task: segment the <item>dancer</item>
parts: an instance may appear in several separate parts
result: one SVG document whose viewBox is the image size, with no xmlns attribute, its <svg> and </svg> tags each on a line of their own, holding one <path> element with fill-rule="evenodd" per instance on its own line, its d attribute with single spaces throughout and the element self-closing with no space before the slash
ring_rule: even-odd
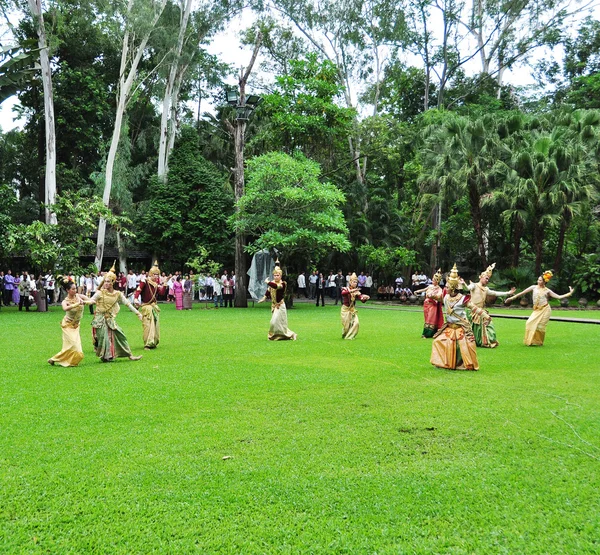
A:
<svg viewBox="0 0 600 555">
<path fill-rule="evenodd" d="M 84 357 L 81 344 L 80 329 L 80 323 L 84 308 L 84 304 L 90 304 L 91 300 L 86 296 L 77 293 L 77 287 L 75 282 L 71 281 L 66 281 L 63 286 L 67 293 L 67 297 L 62 302 L 62 308 L 65 312 L 61 325 L 62 331 L 62 349 L 59 353 L 48 359 L 48 363 L 52 365 L 57 364 L 64 367 L 77 366 Z"/>
<path fill-rule="evenodd" d="M 268 299 L 271 299 L 271 311 L 272 313 L 268 335 L 268 339 L 273 341 L 282 340 L 297 340 L 297 334 L 288 329 L 287 312 L 285 304 L 285 300 L 286 282 L 282 280 L 282 271 L 280 267 L 276 266 L 273 271 L 273 281 L 267 281 L 268 287 L 265 295 L 257 302 L 261 303 Z"/>
<path fill-rule="evenodd" d="M 112 269 L 105 274 L 99 289 L 91 299 L 96 305 L 96 311 L 92 323 L 92 329 L 96 354 L 104 362 L 110 362 L 119 357 L 127 357 L 131 360 L 138 360 L 143 357 L 133 355 L 129 346 L 125 335 L 116 322 L 116 317 L 120 309 L 120 304 L 127 306 L 129 310 L 136 314 L 139 320 L 143 320 L 142 314 L 137 310 L 121 291 L 114 291 L 114 282 L 116 278 L 114 263 Z"/>
<path fill-rule="evenodd" d="M 477 346 L 487 348 L 495 348 L 499 344 L 496 337 L 496 332 L 491 317 L 485 308 L 485 304 L 487 295 L 492 295 L 498 297 L 502 297 L 513 294 L 517 288 L 513 287 L 510 291 L 502 292 L 491 290 L 487 285 L 492 275 L 496 263 L 492 263 L 485 271 L 480 274 L 478 283 L 469 282 L 468 288 L 471 293 L 471 302 L 482 311 L 476 313 L 469 310 L 467 314 L 472 327 Z"/>
<path fill-rule="evenodd" d="M 148 273 L 148 280 L 140 282 L 134 293 L 134 303 L 139 307 L 139 311 L 142 315 L 144 349 L 148 350 L 156 348 L 159 343 L 160 337 L 160 309 L 157 304 L 160 280 L 160 271 L 156 260 L 153 266 Z"/>
<path fill-rule="evenodd" d="M 463 295 L 459 290 L 459 286 L 464 285 L 464 280 L 459 277 L 455 263 L 446 284 L 447 292 L 443 299 L 446 316 L 446 323 L 438 330 L 433 339 L 431 358 L 431 363 L 437 367 L 455 370 L 478 370 L 479 366 L 476 353 L 476 347 L 474 335 L 466 315 L 466 307 L 478 310 L 471 302 L 468 295 Z"/>
<path fill-rule="evenodd" d="M 442 289 L 439 285 L 442 275 L 440 268 L 432 278 L 432 284 L 425 288 L 414 291 L 415 294 L 425 293 L 425 299 L 423 307 L 425 321 L 422 336 L 422 338 L 431 338 L 435 335 L 436 331 L 442 327 L 444 322 L 442 306 L 444 293 Z"/>
<path fill-rule="evenodd" d="M 371 297 L 361 294 L 358 284 L 358 279 L 355 273 L 351 273 L 348 287 L 343 287 L 341 293 L 342 297 L 341 316 L 342 325 L 343 329 L 342 334 L 342 338 L 351 340 L 357 336 L 359 329 L 359 321 L 355 305 L 357 299 L 364 303 Z"/>
<path fill-rule="evenodd" d="M 546 283 L 552 279 L 553 275 L 552 271 L 545 271 L 542 275 L 538 277 L 537 284 L 531 286 L 519 293 L 506 299 L 505 303 L 509 303 L 514 300 L 532 291 L 533 303 L 533 311 L 526 323 L 526 329 L 525 333 L 524 344 L 528 346 L 542 346 L 544 342 L 547 324 L 551 315 L 551 308 L 548 301 L 548 296 L 559 300 L 565 298 L 570 297 L 574 291 L 573 287 L 569 286 L 569 292 L 562 295 L 558 295 L 546 287 Z"/>
</svg>

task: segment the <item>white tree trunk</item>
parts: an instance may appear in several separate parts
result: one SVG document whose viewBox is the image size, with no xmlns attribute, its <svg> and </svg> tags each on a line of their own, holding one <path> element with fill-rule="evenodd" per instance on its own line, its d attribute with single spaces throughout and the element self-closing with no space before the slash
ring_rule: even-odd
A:
<svg viewBox="0 0 600 555">
<path fill-rule="evenodd" d="M 152 23 L 142 37 L 139 45 L 135 47 L 135 56 L 129 61 L 130 41 L 135 40 L 135 34 L 130 34 L 127 26 L 123 39 L 123 46 L 121 59 L 117 107 L 112 138 L 106 165 L 105 186 L 103 196 L 103 202 L 105 206 L 109 206 L 112 184 L 114 165 L 121 133 L 123 119 L 134 81 L 137 75 L 138 67 L 151 33 L 155 26 L 166 4 L 166 0 L 162 0 L 159 9 L 155 13 Z M 103 258 L 106 227 L 106 221 L 101 217 L 98 228 L 97 245 L 95 260 L 95 265 L 100 272 Z M 129 0 L 127 10 L 127 17 L 131 12 L 133 0 Z"/>
<path fill-rule="evenodd" d="M 28 0 L 31 12 L 37 27 L 38 41 L 40 52 L 40 63 L 42 71 L 42 78 L 44 98 L 45 128 L 45 141 L 46 147 L 44 200 L 45 206 L 45 220 L 47 224 L 57 224 L 57 218 L 51 207 L 56 203 L 56 147 L 55 124 L 53 100 L 53 92 L 50 65 L 41 4 L 41 0 Z"/>
<path fill-rule="evenodd" d="M 173 60 L 170 69 L 162 105 L 158 163 L 158 178 L 165 180 L 168 169 L 168 159 L 170 152 L 171 134 L 175 132 L 176 128 L 173 121 L 169 121 L 176 112 L 178 100 L 179 87 L 176 82 L 179 74 L 178 70 L 180 62 L 192 5 L 192 0 L 183 0 L 180 6 L 181 11 L 179 33 Z M 185 8 L 183 5 L 183 1 L 185 1 Z"/>
</svg>

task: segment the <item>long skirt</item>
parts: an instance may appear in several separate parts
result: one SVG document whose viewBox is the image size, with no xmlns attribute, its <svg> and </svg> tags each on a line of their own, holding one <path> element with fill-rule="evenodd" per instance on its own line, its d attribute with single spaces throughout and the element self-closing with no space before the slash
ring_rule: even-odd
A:
<svg viewBox="0 0 600 555">
<path fill-rule="evenodd" d="M 96 313 L 92 322 L 92 328 L 96 355 L 101 358 L 103 362 L 111 361 L 119 357 L 128 357 L 132 356 L 131 350 L 128 344 L 126 337 L 113 318 L 107 319 L 103 313 Z"/>
<path fill-rule="evenodd" d="M 144 344 L 145 348 L 151 349 L 155 348 L 159 344 L 160 336 L 160 325 L 159 318 L 160 308 L 154 304 L 149 305 L 143 305 L 138 309 L 142 315 L 143 335 Z"/>
<path fill-rule="evenodd" d="M 180 290 L 175 290 L 174 293 L 176 310 L 183 310 L 183 292 Z"/>
<path fill-rule="evenodd" d="M 480 308 L 468 310 L 468 318 L 471 324 L 477 347 L 490 348 L 494 348 L 498 346 L 495 328 L 492 320 L 488 312 Z"/>
<path fill-rule="evenodd" d="M 40 290 L 42 291 L 37 291 L 35 294 L 36 303 L 37 307 L 37 312 L 46 312 L 48 311 L 46 294 L 45 290 Z"/>
<path fill-rule="evenodd" d="M 551 314 L 550 304 L 545 306 L 534 310 L 530 316 L 526 323 L 526 329 L 525 333 L 524 344 L 528 346 L 542 346 L 544 342 L 547 324 L 548 324 Z"/>
<path fill-rule="evenodd" d="M 435 335 L 436 331 L 442 327 L 444 323 L 442 308 L 442 303 L 430 298 L 426 298 L 423 305 L 425 321 L 422 336 L 427 338 L 431 338 Z"/>
<path fill-rule="evenodd" d="M 359 320 L 358 315 L 354 307 L 349 307 L 342 304 L 341 311 L 341 318 L 343 330 L 342 331 L 342 338 L 347 339 L 353 339 L 357 336 L 359 329 Z"/>
<path fill-rule="evenodd" d="M 188 309 L 192 309 L 192 294 L 191 292 L 187 292 L 183 291 L 183 297 L 182 301 L 183 305 L 183 309 L 187 310 Z"/>
<path fill-rule="evenodd" d="M 77 366 L 84 357 L 82 349 L 79 326 L 79 322 L 75 325 L 71 322 L 67 322 L 64 318 L 61 323 L 62 333 L 62 350 L 57 354 L 53 356 L 50 360 L 59 365 L 64 367 Z"/>
<path fill-rule="evenodd" d="M 16 285 L 12 292 L 12 302 L 16 305 L 18 305 L 20 301 L 20 294 L 19 290 Z"/>
<path fill-rule="evenodd" d="M 288 340 L 297 338 L 296 334 L 292 331 L 288 329 L 287 312 L 285 304 L 283 302 L 278 306 L 272 308 L 272 315 L 268 335 L 268 339 L 273 341 L 282 340 Z"/>
<path fill-rule="evenodd" d="M 430 362 L 437 367 L 455 370 L 478 370 L 479 366 L 476 353 L 475 339 L 471 330 L 458 324 L 445 324 L 435 335 L 433 340 L 431 357 Z"/>
</svg>

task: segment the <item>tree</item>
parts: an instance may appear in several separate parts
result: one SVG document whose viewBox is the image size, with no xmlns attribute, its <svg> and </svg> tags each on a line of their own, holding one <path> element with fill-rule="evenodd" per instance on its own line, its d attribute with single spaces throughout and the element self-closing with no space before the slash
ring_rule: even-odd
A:
<svg viewBox="0 0 600 555">
<path fill-rule="evenodd" d="M 347 252 L 351 246 L 347 238 L 348 230 L 340 207 L 345 199 L 344 194 L 331 183 L 319 181 L 320 169 L 318 164 L 299 155 L 294 157 L 281 153 L 270 153 L 248 160 L 248 178 L 245 195 L 236 203 L 238 210 L 231 220 L 235 230 L 252 237 L 247 249 L 250 254 L 262 249 L 277 250 L 288 264 L 309 260 L 317 262 L 332 251 Z"/>
<path fill-rule="evenodd" d="M 151 34 L 160 18 L 166 4 L 167 0 L 140 0 L 136 2 L 132 0 L 128 0 L 126 12 L 123 16 L 125 27 L 122 42 L 121 62 L 117 87 L 117 106 L 114 127 L 106 164 L 105 181 L 103 199 L 105 206 L 109 206 L 115 160 L 120 139 L 125 111 L 132 92 L 134 82 L 138 74 L 138 68 Z M 98 228 L 95 264 L 99 269 L 102 264 L 106 227 L 106 220 L 100 218 Z"/>
<path fill-rule="evenodd" d="M 56 215 L 53 209 L 56 199 L 56 143 L 54 109 L 54 101 L 52 85 L 52 79 L 48 49 L 41 0 L 28 0 L 29 7 L 36 26 L 38 40 L 44 97 L 45 145 L 46 145 L 45 168 L 45 219 L 47 224 L 56 224 Z"/>
<path fill-rule="evenodd" d="M 151 183 L 149 200 L 143 202 L 139 218 L 138 244 L 152 253 L 153 257 L 167 260 L 176 268 L 182 267 L 187 261 L 196 257 L 200 246 L 205 248 L 209 257 L 222 263 L 231 260 L 233 251 L 231 233 L 226 223 L 233 210 L 233 195 L 227 187 L 227 177 L 199 154 L 197 132 L 189 127 L 184 127 L 171 157 L 171 167 L 166 182 L 156 179 Z"/>
</svg>

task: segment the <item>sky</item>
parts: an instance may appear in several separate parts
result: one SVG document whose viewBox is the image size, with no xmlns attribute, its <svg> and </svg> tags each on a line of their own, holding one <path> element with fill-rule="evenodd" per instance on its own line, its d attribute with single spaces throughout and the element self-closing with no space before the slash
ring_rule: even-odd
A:
<svg viewBox="0 0 600 555">
<path fill-rule="evenodd" d="M 217 35 L 211 43 L 208 49 L 211 54 L 215 54 L 223 61 L 237 67 L 247 64 L 251 56 L 251 47 L 241 49 L 237 36 L 241 29 L 250 26 L 251 20 L 246 13 L 231 22 L 226 31 Z M 24 121 L 13 121 L 14 117 L 12 107 L 18 102 L 14 96 L 0 105 L 0 128 L 5 132 L 17 127 L 22 127 Z M 509 71 L 505 75 L 505 82 L 518 86 L 530 85 L 535 82 L 530 67 L 522 66 Z M 562 52 L 558 51 L 553 52 L 548 50 L 544 51 L 541 49 L 534 54 L 539 58 L 546 57 L 560 57 Z M 473 72 L 477 71 L 479 65 L 475 59 Z M 596 14 L 600 19 L 600 8 L 596 8 Z M 234 83 L 233 77 L 230 83 Z M 260 58 L 256 63 L 260 63 Z"/>
</svg>

